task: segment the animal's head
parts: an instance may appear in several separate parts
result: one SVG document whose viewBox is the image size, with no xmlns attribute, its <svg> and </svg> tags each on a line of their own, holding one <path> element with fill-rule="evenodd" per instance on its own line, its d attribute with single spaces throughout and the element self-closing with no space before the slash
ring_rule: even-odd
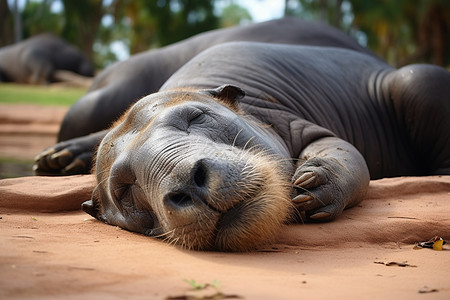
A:
<svg viewBox="0 0 450 300">
<path fill-rule="evenodd" d="M 83 204 L 83 209 L 104 222 L 147 235 L 160 237 L 185 248 L 204 250 L 213 249 L 231 251 L 247 251 L 271 240 L 280 229 L 290 210 L 290 191 L 289 180 L 292 169 L 285 145 L 268 127 L 246 117 L 239 111 L 238 100 L 244 96 L 244 92 L 236 86 L 226 85 L 216 89 L 195 91 L 173 91 L 156 93 L 143 98 L 130 109 L 103 140 L 98 149 L 95 172 L 97 177 L 98 185 L 93 194 L 92 200 Z"/>
</svg>

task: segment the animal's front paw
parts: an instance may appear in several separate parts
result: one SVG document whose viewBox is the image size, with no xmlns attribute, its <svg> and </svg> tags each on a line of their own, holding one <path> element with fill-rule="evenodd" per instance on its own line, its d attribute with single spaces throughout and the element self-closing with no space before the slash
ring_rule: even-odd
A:
<svg viewBox="0 0 450 300">
<path fill-rule="evenodd" d="M 52 147 L 46 149 L 35 157 L 35 162 L 33 166 L 33 169 L 36 175 L 53 176 L 64 175 L 85 174 L 90 172 L 93 151 L 90 147 L 86 148 L 85 145 L 76 143 L 72 140 L 68 140 L 70 141 L 58 143 Z"/>
<path fill-rule="evenodd" d="M 297 209 L 305 212 L 307 218 L 313 221 L 329 221 L 334 219 L 341 214 L 349 200 L 348 188 L 346 181 L 352 175 L 346 167 L 334 158 L 322 157 L 324 158 L 311 158 L 298 167 L 292 179 L 296 194 L 292 200 Z"/>
</svg>

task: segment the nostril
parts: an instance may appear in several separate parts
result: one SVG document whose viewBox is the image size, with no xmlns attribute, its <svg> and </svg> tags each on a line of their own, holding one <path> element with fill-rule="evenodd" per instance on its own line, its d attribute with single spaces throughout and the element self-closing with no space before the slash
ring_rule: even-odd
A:
<svg viewBox="0 0 450 300">
<path fill-rule="evenodd" d="M 193 200 L 191 196 L 185 193 L 181 192 L 173 192 L 175 193 L 170 193 L 167 197 L 167 201 L 169 201 L 171 205 L 175 206 L 176 207 L 182 207 L 182 208 L 190 206 L 193 204 Z"/>
<path fill-rule="evenodd" d="M 207 180 L 208 172 L 207 168 L 203 161 L 201 160 L 194 165 L 192 176 L 194 182 L 198 187 L 202 187 L 205 186 Z"/>
</svg>

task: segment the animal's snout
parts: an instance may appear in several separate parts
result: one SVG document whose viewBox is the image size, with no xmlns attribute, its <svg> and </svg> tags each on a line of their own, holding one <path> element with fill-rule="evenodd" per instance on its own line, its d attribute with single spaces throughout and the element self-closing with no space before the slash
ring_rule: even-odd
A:
<svg viewBox="0 0 450 300">
<path fill-rule="evenodd" d="M 174 208 L 178 208 L 180 209 L 189 207 L 193 205 L 194 204 L 193 199 L 190 193 L 182 192 L 172 192 L 167 195 L 165 200 L 166 204 Z"/>
<path fill-rule="evenodd" d="M 195 187 L 204 188 L 207 183 L 208 177 L 210 174 L 209 167 L 208 163 L 206 159 L 199 159 L 194 165 L 192 169 L 190 174 L 191 178 L 191 181 Z"/>
<path fill-rule="evenodd" d="M 215 173 L 215 172 L 211 170 L 211 163 L 208 163 L 208 159 L 200 159 L 194 163 L 194 164 L 186 176 L 180 176 L 181 178 L 185 177 L 185 182 L 183 186 L 175 191 L 168 193 L 165 198 L 165 204 L 174 209 L 185 209 L 201 202 L 206 203 L 208 202 L 208 195 L 209 193 L 207 183 L 208 185 L 209 176 Z"/>
<path fill-rule="evenodd" d="M 176 187 L 165 196 L 165 204 L 169 210 L 174 210 L 181 211 L 189 208 L 198 207 L 205 204 L 214 210 L 219 211 L 226 209 L 229 205 L 229 196 L 235 194 L 236 182 L 238 176 L 238 172 L 231 172 L 228 164 L 219 159 L 201 158 L 196 161 L 184 175 L 178 174 L 179 183 L 174 183 Z"/>
</svg>

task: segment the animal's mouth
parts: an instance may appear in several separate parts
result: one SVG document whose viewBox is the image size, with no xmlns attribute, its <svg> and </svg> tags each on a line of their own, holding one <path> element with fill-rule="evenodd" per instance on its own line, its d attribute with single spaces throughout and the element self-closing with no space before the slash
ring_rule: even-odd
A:
<svg viewBox="0 0 450 300">
<path fill-rule="evenodd" d="M 248 198 L 244 199 L 221 214 L 216 224 L 216 229 L 213 242 L 214 248 L 223 251 L 250 251 L 267 244 L 273 241 L 289 216 L 289 200 L 286 196 L 283 185 L 278 185 L 278 191 L 270 192 L 265 188 L 255 195 Z M 272 183 L 267 183 L 267 187 L 274 189 L 276 187 Z"/>
<path fill-rule="evenodd" d="M 253 219 L 252 208 L 259 206 L 261 210 L 265 210 L 262 204 L 257 202 L 261 197 L 255 191 L 260 184 L 256 184 L 249 190 L 237 189 L 233 199 L 229 199 L 229 195 L 234 193 L 228 190 L 228 194 L 220 194 L 202 193 L 197 191 L 185 190 L 181 190 L 170 193 L 166 196 L 165 203 L 170 215 L 183 211 L 188 215 L 193 214 L 188 218 L 193 223 L 188 223 L 176 228 L 181 234 L 186 236 L 180 240 L 187 244 L 181 243 L 181 246 L 189 249 L 206 250 L 233 251 L 245 251 L 249 250 L 244 245 L 236 246 L 238 240 L 243 241 L 255 238 L 247 236 L 247 228 L 256 227 L 251 223 L 258 222 L 258 218 Z"/>
<path fill-rule="evenodd" d="M 216 230 L 213 244 L 215 249 L 223 251 L 249 251 L 255 249 L 263 243 L 269 242 L 274 237 L 273 233 L 279 230 L 275 221 L 269 230 L 258 230 L 259 222 L 264 221 L 263 218 L 260 218 L 253 212 L 264 209 L 262 205 L 257 203 L 257 200 L 251 200 L 246 202 L 241 202 L 234 206 L 226 212 L 221 215 L 216 224 Z M 263 224 L 262 228 L 267 227 Z"/>
<path fill-rule="evenodd" d="M 234 206 L 226 212 L 222 213 L 216 225 L 217 231 L 220 231 L 223 227 L 233 226 L 233 223 L 237 223 L 242 216 L 243 207 L 245 206 L 245 202 L 241 202 Z"/>
<path fill-rule="evenodd" d="M 280 163 L 272 158 L 276 157 L 265 155 L 253 155 L 244 160 L 242 159 L 232 166 L 229 162 L 203 161 L 190 171 L 190 183 L 166 195 L 163 201 L 163 210 L 159 211 L 165 233 L 170 232 L 169 241 L 188 249 L 227 251 L 251 251 L 274 240 L 280 229 L 288 218 L 290 210 L 290 189 L 288 175 Z"/>
</svg>

